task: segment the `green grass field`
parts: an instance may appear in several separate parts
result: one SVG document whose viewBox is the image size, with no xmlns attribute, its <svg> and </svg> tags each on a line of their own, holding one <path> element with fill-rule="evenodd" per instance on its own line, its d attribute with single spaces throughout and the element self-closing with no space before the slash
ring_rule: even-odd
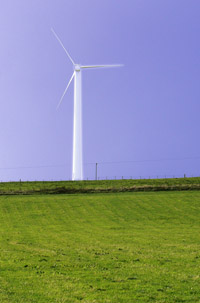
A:
<svg viewBox="0 0 200 303">
<path fill-rule="evenodd" d="M 200 177 L 195 177 L 191 178 L 176 178 L 156 179 L 116 180 L 85 181 L 49 181 L 41 182 L 43 181 L 21 182 L 0 182 L 0 195 L 9 194 L 55 194 L 70 193 L 68 194 L 77 193 L 92 193 L 111 192 L 144 191 L 155 191 L 178 190 L 200 190 Z"/>
<path fill-rule="evenodd" d="M 120 303 L 171 302 L 200 302 L 200 191 L 171 191 L 166 192 L 150 192 L 71 195 L 43 195 L 15 196 L 9 195 L 0 197 L 0 302 L 18 303 L 68 302 L 100 303 L 105 302 Z"/>
</svg>

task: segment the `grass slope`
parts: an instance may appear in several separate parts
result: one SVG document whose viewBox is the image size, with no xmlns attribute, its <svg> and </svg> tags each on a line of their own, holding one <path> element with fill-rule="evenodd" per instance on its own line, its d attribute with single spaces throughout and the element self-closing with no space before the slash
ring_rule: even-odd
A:
<svg viewBox="0 0 200 303">
<path fill-rule="evenodd" d="M 110 192 L 139 191 L 155 191 L 178 190 L 200 190 L 200 177 L 196 177 L 192 178 L 183 178 L 161 179 L 154 179 L 132 180 L 110 180 L 88 181 L 49 181 L 23 182 L 4 182 L 0 183 L 0 195 L 11 194 L 57 194 L 70 193 L 68 194 L 77 193 L 87 193 Z"/>
<path fill-rule="evenodd" d="M 177 192 L 120 193 L 88 195 L 45 195 L 23 196 L 0 196 L 0 302 L 12 303 L 25 302 L 31 303 L 68 302 L 100 303 L 105 302 L 120 303 L 171 302 L 200 302 L 200 267 L 200 191 Z"/>
</svg>

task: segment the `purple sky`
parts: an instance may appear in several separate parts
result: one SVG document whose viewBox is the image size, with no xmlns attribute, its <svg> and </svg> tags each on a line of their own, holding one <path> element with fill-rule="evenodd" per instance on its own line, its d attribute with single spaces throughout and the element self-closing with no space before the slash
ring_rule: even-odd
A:
<svg viewBox="0 0 200 303">
<path fill-rule="evenodd" d="M 122 63 L 126 65 L 122 68 L 83 71 L 83 147 L 85 177 L 91 178 L 95 177 L 95 165 L 90 163 L 99 162 L 99 177 L 131 177 L 165 176 L 200 175 L 199 111 L 200 107 L 200 0 L 169 0 L 165 1 L 155 0 L 117 0 L 61 0 L 53 1 L 1 0 L 0 21 L 0 143 L 0 180 L 58 180 L 71 178 L 73 103 L 73 84 L 69 89 L 60 108 L 56 111 L 57 104 L 72 74 L 72 64 L 51 32 L 51 26 L 56 31 L 75 62 L 85 64 L 109 64 Z M 137 161 L 128 163 L 122 161 Z"/>
</svg>

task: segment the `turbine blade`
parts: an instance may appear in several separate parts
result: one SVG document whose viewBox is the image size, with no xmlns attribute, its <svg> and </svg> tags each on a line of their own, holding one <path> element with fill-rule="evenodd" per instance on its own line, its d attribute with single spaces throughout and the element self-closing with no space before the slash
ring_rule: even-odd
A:
<svg viewBox="0 0 200 303">
<path fill-rule="evenodd" d="M 75 64 L 73 60 L 66 49 L 65 48 L 62 42 L 53 29 L 52 27 L 51 30 L 54 35 L 59 42 L 62 47 L 70 60 L 71 61 L 74 66 Z"/>
<path fill-rule="evenodd" d="M 75 74 L 75 72 L 74 72 L 69 82 L 68 83 L 68 84 L 59 102 L 57 106 L 57 110 L 58 109 L 61 103 L 68 88 Z"/>
<path fill-rule="evenodd" d="M 80 67 L 84 69 L 97 68 L 106 68 L 121 67 L 125 65 L 121 64 L 116 64 L 114 65 L 94 65 L 86 66 L 82 66 Z"/>
</svg>

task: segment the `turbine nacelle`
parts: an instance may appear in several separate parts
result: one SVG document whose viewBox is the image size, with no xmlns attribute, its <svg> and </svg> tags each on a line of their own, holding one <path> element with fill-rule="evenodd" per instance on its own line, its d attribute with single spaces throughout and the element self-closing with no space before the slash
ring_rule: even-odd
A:
<svg viewBox="0 0 200 303">
<path fill-rule="evenodd" d="M 78 71 L 77 72 L 81 70 L 81 66 L 79 64 L 75 64 L 74 67 L 74 71 Z"/>
</svg>

